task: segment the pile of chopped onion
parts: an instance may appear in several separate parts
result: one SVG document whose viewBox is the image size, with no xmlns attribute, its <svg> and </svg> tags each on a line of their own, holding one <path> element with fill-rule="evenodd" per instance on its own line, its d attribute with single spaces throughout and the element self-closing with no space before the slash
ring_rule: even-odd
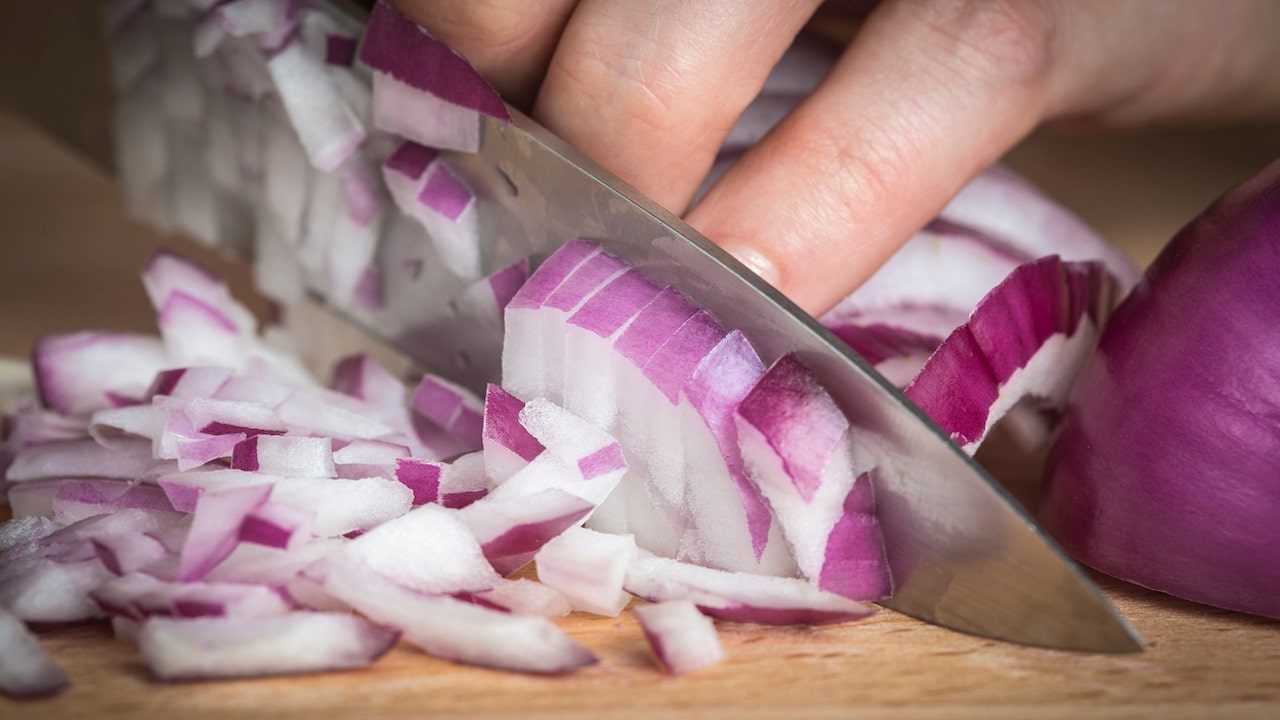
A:
<svg viewBox="0 0 1280 720">
<path fill-rule="evenodd" d="M 365 30 L 315 4 L 280 0 L 174 3 L 108 0 L 105 15 L 121 101 L 116 126 L 122 185 L 131 211 L 160 228 L 182 231 L 215 247 L 252 250 L 260 289 L 284 303 L 317 289 L 336 307 L 411 327 L 415 308 L 441 307 L 490 333 L 478 355 L 501 355 L 501 381 L 479 395 L 441 375 L 399 377 L 366 355 L 346 356 L 319 383 L 272 328 L 264 332 L 219 279 L 176 255 L 159 253 L 143 268 L 143 282 L 157 313 L 158 337 L 89 332 L 43 338 L 32 351 L 37 395 L 10 413 L 4 445 L 5 495 L 15 518 L 0 527 L 0 632 L 15 649 L 0 662 L 0 689 L 15 695 L 48 694 L 68 684 L 23 623 L 107 618 L 159 679 L 220 678 L 367 667 L 399 641 L 448 660 L 521 672 L 564 673 L 595 663 L 596 655 L 560 630 L 553 619 L 574 611 L 613 616 L 633 603 L 659 666 L 675 674 L 707 666 L 722 657 L 713 622 L 821 625 L 859 619 L 893 591 L 891 564 L 874 511 L 877 461 L 810 370 L 794 355 L 763 359 L 744 335 L 589 241 L 572 241 L 539 263 L 498 261 L 482 241 L 477 198 L 440 150 L 474 151 L 483 117 L 506 119 L 502 101 L 462 58 L 381 2 Z M 1054 409 L 1132 270 L 1117 253 L 1025 184 L 998 168 L 982 176 L 874 279 L 824 320 L 970 450 L 1010 408 Z M 789 54 L 725 146 L 726 161 L 756 139 L 825 68 L 823 53 L 802 43 Z"/>
<path fill-rule="evenodd" d="M 539 673 L 562 673 L 597 662 L 593 652 L 566 636 L 552 620 L 573 610 L 615 616 L 637 595 L 666 608 L 644 617 L 659 658 L 672 672 L 697 668 L 720 656 L 713 632 L 688 649 L 666 635 L 703 615 L 736 622 L 817 624 L 858 619 L 871 611 L 863 602 L 888 595 L 889 578 L 868 479 L 843 471 L 856 461 L 847 427 L 831 450 L 841 462 L 810 456 L 820 475 L 800 477 L 768 457 L 803 461 L 809 448 L 751 409 L 750 401 L 791 401 L 830 413 L 833 405 L 800 364 L 785 358 L 769 370 L 755 357 L 756 376 L 734 404 L 705 379 L 739 365 L 751 348 L 699 312 L 673 323 L 667 306 L 692 308 L 672 287 L 633 307 L 616 338 L 589 324 L 598 360 L 635 377 L 658 373 L 645 398 L 631 400 L 628 385 L 614 383 L 587 412 L 650 403 L 595 424 L 561 404 L 572 363 L 538 364 L 545 386 L 526 401 L 495 384 L 484 399 L 431 374 L 409 386 L 364 355 L 338 362 L 328 386 L 314 381 L 288 353 L 257 333 L 254 322 L 221 282 L 186 260 L 163 252 L 146 264 L 142 277 L 159 315 L 160 337 L 86 333 L 45 337 L 32 351 L 37 395 L 9 415 L 7 497 L 15 518 L 0 527 L 0 610 L 16 649 L 13 694 L 51 693 L 67 683 L 21 622 L 64 622 L 105 617 L 160 679 L 214 678 L 347 669 L 369 665 L 401 639 L 435 656 L 488 667 Z M 573 280 L 601 262 L 617 270 L 598 277 L 649 282 L 595 246 L 574 242 L 550 258 L 513 299 L 508 346 L 519 352 L 524 323 L 536 323 L 545 342 L 583 327 L 560 307 L 621 309 L 611 283 L 579 284 Z M 795 498 L 831 497 L 763 516 L 759 542 L 748 527 L 746 500 L 791 487 Z M 776 373 L 806 385 L 812 395 L 792 399 L 770 383 Z M 675 467 L 702 463 L 700 475 L 683 479 L 657 471 L 659 457 Z M 737 426 L 776 436 L 762 446 L 732 441 Z M 675 445 L 653 444 L 648 423 L 672 425 Z M 532 564 L 538 581 L 513 575 Z M 649 499 L 675 492 L 678 496 L 657 507 Z M 638 362 L 663 356 L 676 365 Z M 573 287 L 577 300 L 558 302 Z"/>
</svg>

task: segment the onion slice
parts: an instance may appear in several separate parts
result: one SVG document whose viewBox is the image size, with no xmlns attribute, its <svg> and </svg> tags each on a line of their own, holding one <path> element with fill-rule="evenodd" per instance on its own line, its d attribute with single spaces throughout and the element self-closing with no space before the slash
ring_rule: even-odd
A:
<svg viewBox="0 0 1280 720">
<path fill-rule="evenodd" d="M 1099 262 L 1067 263 L 1054 255 L 1020 266 L 979 303 L 966 323 L 952 332 L 936 350 L 904 392 L 965 449 L 973 453 L 997 421 L 1026 396 L 1032 396 L 1042 408 L 1060 413 L 1070 383 L 1094 347 L 1099 330 L 1108 318 L 1116 296 L 1116 283 Z"/>
</svg>

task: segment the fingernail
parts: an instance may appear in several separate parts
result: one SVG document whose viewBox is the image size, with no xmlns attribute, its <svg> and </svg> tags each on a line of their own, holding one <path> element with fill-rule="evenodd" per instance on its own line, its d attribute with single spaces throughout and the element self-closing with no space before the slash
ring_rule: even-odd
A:
<svg viewBox="0 0 1280 720">
<path fill-rule="evenodd" d="M 746 247 L 729 247 L 725 250 L 733 256 L 762 279 L 771 285 L 777 287 L 780 276 L 776 265 L 766 256 L 754 248 Z"/>
</svg>

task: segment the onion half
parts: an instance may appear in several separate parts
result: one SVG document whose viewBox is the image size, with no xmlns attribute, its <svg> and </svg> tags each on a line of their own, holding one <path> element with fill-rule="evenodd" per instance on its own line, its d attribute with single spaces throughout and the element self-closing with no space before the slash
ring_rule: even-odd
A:
<svg viewBox="0 0 1280 720">
<path fill-rule="evenodd" d="M 1077 559 L 1108 574 L 1184 598 L 1244 612 L 1280 618 L 1280 557 L 1276 552 L 1280 513 L 1280 375 L 1280 333 L 1275 332 L 1280 302 L 1273 273 L 1280 267 L 1280 163 L 1274 163 L 1259 176 L 1231 191 L 1181 231 L 1154 261 L 1133 293 L 1119 306 L 1072 389 L 1065 417 L 1050 456 L 1041 516 L 1046 527 Z"/>
</svg>

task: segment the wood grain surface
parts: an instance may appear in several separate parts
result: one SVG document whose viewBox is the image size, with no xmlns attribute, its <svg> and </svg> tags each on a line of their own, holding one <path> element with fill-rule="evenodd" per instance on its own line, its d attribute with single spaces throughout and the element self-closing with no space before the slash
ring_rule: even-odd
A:
<svg viewBox="0 0 1280 720">
<path fill-rule="evenodd" d="M 629 612 L 616 619 L 573 616 L 563 622 L 567 631 L 601 656 L 600 665 L 571 676 L 546 678 L 477 670 L 430 658 L 409 647 L 399 647 L 368 671 L 266 680 L 167 684 L 150 681 L 128 645 L 114 641 L 100 622 L 38 629 L 42 639 L 76 684 L 55 700 L 22 703 L 0 699 L 0 718 L 398 717 L 643 718 L 729 717 L 988 718 L 1067 717 L 1280 718 L 1280 623 L 1192 604 L 1101 577 L 1098 582 L 1151 645 L 1145 653 L 1122 656 L 1083 655 L 1022 647 L 949 632 L 885 610 L 860 623 L 814 630 L 721 625 L 728 660 L 690 676 L 670 679 L 657 670 Z M 0 113 L 0 355 L 22 355 L 40 333 L 91 328 L 150 331 L 153 321 L 135 272 L 157 245 L 179 247 L 227 275 L 243 298 L 249 284 L 242 270 L 175 238 L 160 237 L 122 217 L 116 192 L 104 175 L 29 125 Z M 1138 262 L 1146 264 L 1168 237 L 1215 196 L 1280 155 L 1280 128 L 1264 127 L 1243 131 L 1149 132 L 1115 138 L 1040 135 L 1012 152 L 1009 161 L 1125 247 Z M 1017 456 L 998 444 L 980 456 L 1018 496 L 1033 504 L 1039 459 Z"/>
</svg>

